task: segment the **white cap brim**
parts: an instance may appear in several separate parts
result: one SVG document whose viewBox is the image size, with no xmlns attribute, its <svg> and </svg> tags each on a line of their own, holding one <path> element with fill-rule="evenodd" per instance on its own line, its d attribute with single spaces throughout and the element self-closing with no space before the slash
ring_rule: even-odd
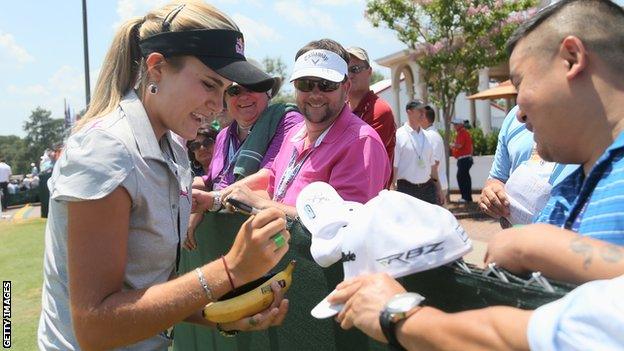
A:
<svg viewBox="0 0 624 351">
<path fill-rule="evenodd" d="M 305 77 L 314 77 L 328 80 L 334 82 L 341 82 L 345 79 L 345 75 L 337 71 L 331 69 L 323 68 L 305 68 L 294 72 L 290 79 L 290 83 L 297 79 Z"/>
<path fill-rule="evenodd" d="M 321 319 L 325 319 L 333 316 L 337 314 L 344 308 L 344 304 L 333 305 L 328 302 L 328 297 L 336 291 L 334 290 L 311 310 L 311 314 L 314 318 Z"/>
</svg>

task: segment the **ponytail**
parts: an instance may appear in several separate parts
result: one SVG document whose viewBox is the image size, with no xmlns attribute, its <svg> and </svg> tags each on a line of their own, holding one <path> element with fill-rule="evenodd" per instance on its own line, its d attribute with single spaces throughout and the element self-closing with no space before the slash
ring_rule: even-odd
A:
<svg viewBox="0 0 624 351">
<path fill-rule="evenodd" d="M 139 28 L 143 22 L 143 18 L 135 18 L 123 23 L 115 35 L 112 43 L 105 57 L 98 79 L 92 99 L 84 116 L 76 123 L 75 132 L 81 128 L 91 120 L 111 112 L 116 108 L 126 92 L 133 88 L 138 76 L 139 68 L 142 64 L 143 60 L 141 56 L 138 44 L 139 38 Z"/>
<path fill-rule="evenodd" d="M 160 33 L 162 29 L 162 24 L 166 16 L 178 7 L 181 1 L 176 1 L 152 11 L 144 17 L 133 18 L 122 24 L 114 36 L 113 41 L 105 57 L 91 101 L 85 114 L 75 125 L 74 132 L 79 130 L 90 121 L 101 117 L 116 109 L 125 94 L 135 87 L 140 94 L 145 88 L 147 70 L 138 44 L 141 39 Z M 179 31 L 197 29 L 227 29 L 238 30 L 237 26 L 229 17 L 212 6 L 200 1 L 187 0 L 184 7 L 170 24 L 170 31 Z M 175 68 L 179 68 L 181 60 L 174 58 L 168 58 L 168 62 Z"/>
</svg>

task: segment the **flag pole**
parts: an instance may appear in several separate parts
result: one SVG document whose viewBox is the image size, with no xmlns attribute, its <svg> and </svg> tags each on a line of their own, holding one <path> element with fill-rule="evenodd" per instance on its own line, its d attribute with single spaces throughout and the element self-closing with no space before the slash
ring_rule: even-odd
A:
<svg viewBox="0 0 624 351">
<path fill-rule="evenodd" d="M 90 83 L 89 64 L 88 41 L 87 18 L 87 9 L 86 0 L 82 0 L 82 8 L 83 30 L 84 66 L 85 74 L 85 84 L 86 104 L 86 108 L 88 108 L 90 101 Z"/>
</svg>

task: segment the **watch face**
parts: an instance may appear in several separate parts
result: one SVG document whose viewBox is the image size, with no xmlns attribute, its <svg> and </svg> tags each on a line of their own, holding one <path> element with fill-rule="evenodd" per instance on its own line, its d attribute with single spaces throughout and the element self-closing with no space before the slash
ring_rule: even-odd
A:
<svg viewBox="0 0 624 351">
<path fill-rule="evenodd" d="M 419 305 L 425 298 L 416 293 L 405 293 L 393 297 L 387 304 L 386 307 L 387 311 L 391 313 L 402 313 L 407 312 Z"/>
</svg>

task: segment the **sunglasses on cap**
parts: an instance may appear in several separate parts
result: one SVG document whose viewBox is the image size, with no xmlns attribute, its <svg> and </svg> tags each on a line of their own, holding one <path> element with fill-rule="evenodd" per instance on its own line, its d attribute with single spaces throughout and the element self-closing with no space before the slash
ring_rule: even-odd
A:
<svg viewBox="0 0 624 351">
<path fill-rule="evenodd" d="M 207 148 L 215 143 L 215 140 L 211 138 L 204 138 L 202 141 L 196 140 L 193 141 L 188 144 L 188 149 L 193 152 L 199 150 L 201 146 L 202 147 Z"/>
<path fill-rule="evenodd" d="M 369 68 L 369 66 L 365 65 L 355 65 L 348 68 L 349 73 L 356 74 L 357 74 Z"/>
<path fill-rule="evenodd" d="M 243 93 L 249 93 L 253 92 L 253 91 L 244 87 L 240 85 L 234 84 L 236 85 L 230 85 L 226 90 L 227 95 L 231 96 L 229 97 L 234 97 L 239 95 Z"/>
<path fill-rule="evenodd" d="M 314 79 L 298 79 L 294 81 L 294 85 L 296 89 L 302 92 L 311 92 L 316 85 L 321 92 L 332 92 L 338 89 L 343 82 L 333 82 L 328 80 L 322 79 L 318 80 Z"/>
</svg>

